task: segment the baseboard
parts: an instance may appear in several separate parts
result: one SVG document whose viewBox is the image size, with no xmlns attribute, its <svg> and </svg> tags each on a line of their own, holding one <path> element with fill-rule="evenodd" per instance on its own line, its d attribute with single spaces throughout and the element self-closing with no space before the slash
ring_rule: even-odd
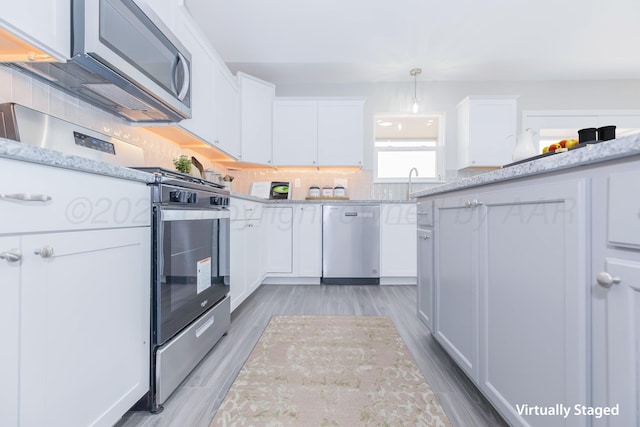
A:
<svg viewBox="0 0 640 427">
<path fill-rule="evenodd" d="M 263 280 L 262 284 L 269 285 L 320 285 L 320 277 L 267 277 Z"/>
<path fill-rule="evenodd" d="M 417 285 L 417 277 L 380 277 L 380 285 Z"/>
</svg>

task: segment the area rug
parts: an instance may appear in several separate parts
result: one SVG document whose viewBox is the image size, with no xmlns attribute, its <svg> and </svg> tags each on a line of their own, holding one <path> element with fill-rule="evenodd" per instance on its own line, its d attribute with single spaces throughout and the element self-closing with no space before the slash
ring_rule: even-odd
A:
<svg viewBox="0 0 640 427">
<path fill-rule="evenodd" d="M 391 320 L 385 317 L 369 316 L 273 316 L 214 417 L 211 426 L 446 426 L 451 425 Z"/>
</svg>

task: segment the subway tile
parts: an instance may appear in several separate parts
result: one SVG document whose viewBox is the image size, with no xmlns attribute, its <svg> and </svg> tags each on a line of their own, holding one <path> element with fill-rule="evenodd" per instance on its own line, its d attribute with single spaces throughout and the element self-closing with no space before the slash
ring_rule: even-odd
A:
<svg viewBox="0 0 640 427">
<path fill-rule="evenodd" d="M 12 97 L 12 101 L 30 108 L 32 107 L 32 87 L 31 85 L 32 79 L 28 77 L 23 75 L 17 71 L 13 71 Z"/>
<path fill-rule="evenodd" d="M 0 101 L 5 102 L 10 102 L 12 99 L 12 94 L 13 74 L 11 69 L 7 67 L 0 66 Z"/>
</svg>

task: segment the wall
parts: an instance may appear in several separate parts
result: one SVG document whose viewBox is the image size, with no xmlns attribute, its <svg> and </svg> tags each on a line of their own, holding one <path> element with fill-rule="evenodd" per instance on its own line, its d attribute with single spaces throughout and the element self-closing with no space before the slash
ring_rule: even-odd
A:
<svg viewBox="0 0 640 427">
<path fill-rule="evenodd" d="M 14 102 L 68 121 L 143 148 L 146 166 L 162 167 L 173 170 L 173 160 L 183 154 L 197 157 L 203 164 L 205 168 L 211 168 L 224 174 L 228 171 L 222 166 L 206 160 L 196 153 L 181 148 L 170 141 L 157 135 L 131 125 L 124 120 L 51 87 L 16 70 L 0 66 L 0 102 Z"/>
</svg>

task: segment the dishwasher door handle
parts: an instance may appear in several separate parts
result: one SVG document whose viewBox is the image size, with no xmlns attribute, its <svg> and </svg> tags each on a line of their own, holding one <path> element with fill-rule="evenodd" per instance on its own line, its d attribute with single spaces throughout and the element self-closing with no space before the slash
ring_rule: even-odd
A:
<svg viewBox="0 0 640 427">
<path fill-rule="evenodd" d="M 343 215 L 348 216 L 356 216 L 359 214 L 356 212 L 345 212 L 345 214 Z"/>
</svg>

